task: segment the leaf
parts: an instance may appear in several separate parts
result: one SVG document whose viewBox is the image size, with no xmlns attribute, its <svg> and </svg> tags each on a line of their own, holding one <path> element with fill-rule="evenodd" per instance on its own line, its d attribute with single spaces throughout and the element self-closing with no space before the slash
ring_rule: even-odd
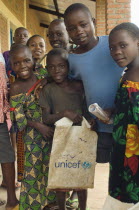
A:
<svg viewBox="0 0 139 210">
<path fill-rule="evenodd" d="M 137 194 L 133 192 L 129 192 L 131 193 L 129 195 L 132 200 L 137 201 L 138 201 L 139 198 Z"/>
<path fill-rule="evenodd" d="M 139 187 L 136 187 L 136 189 L 135 187 L 133 191 L 137 194 L 139 193 Z"/>
<path fill-rule="evenodd" d="M 132 192 L 133 190 L 133 185 L 134 187 L 133 183 L 129 183 L 131 184 L 128 184 L 126 188 L 127 192 Z"/>
<path fill-rule="evenodd" d="M 126 140 L 124 139 L 119 139 L 119 144 L 124 145 L 126 144 Z"/>
<path fill-rule="evenodd" d="M 117 140 L 118 138 L 119 140 L 122 134 L 123 128 L 123 126 L 120 126 L 115 133 L 116 133 Z"/>
<path fill-rule="evenodd" d="M 123 118 L 125 114 L 123 113 L 122 112 L 119 116 L 120 121 L 122 118 L 123 120 Z"/>
</svg>

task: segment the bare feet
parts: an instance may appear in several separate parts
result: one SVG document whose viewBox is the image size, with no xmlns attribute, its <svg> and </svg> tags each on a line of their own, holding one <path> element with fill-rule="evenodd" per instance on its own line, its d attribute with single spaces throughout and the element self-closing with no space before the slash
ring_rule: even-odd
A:
<svg viewBox="0 0 139 210">
<path fill-rule="evenodd" d="M 7 204 L 5 208 L 7 209 L 5 210 L 19 210 L 19 203 L 17 199 L 17 203 L 14 205 L 9 205 Z"/>
<path fill-rule="evenodd" d="M 17 188 L 21 187 L 21 183 L 19 182 L 15 182 L 15 189 L 19 189 Z M 7 187 L 5 182 L 3 180 L 0 186 L 1 187 L 6 189 Z"/>
</svg>

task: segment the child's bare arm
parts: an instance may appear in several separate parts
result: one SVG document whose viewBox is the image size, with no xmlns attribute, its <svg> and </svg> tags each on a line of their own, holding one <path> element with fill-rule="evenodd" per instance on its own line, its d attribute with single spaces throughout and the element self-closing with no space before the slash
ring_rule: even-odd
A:
<svg viewBox="0 0 139 210">
<path fill-rule="evenodd" d="M 48 127 L 48 126 L 43 124 L 43 123 L 33 121 L 27 120 L 27 125 L 31 127 L 36 129 L 37 130 L 42 134 L 44 138 L 48 138 L 52 137 L 54 133 L 54 129 L 50 127 Z"/>
<path fill-rule="evenodd" d="M 66 110 L 62 112 L 55 114 L 50 114 L 50 110 L 47 108 L 48 109 L 44 108 L 42 109 L 43 121 L 44 123 L 50 125 L 54 124 L 54 123 L 64 117 L 66 117 L 73 121 L 73 123 L 77 123 L 76 124 L 81 122 L 82 120 L 82 116 L 77 113 L 72 111 L 73 110 Z"/>
</svg>

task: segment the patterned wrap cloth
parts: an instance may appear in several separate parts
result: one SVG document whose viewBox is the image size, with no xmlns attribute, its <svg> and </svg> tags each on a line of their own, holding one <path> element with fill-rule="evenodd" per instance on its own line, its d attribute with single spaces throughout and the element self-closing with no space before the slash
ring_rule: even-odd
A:
<svg viewBox="0 0 139 210">
<path fill-rule="evenodd" d="M 123 202 L 130 203 L 135 203 L 139 202 L 139 82 L 135 82 L 126 80 L 120 84 L 117 94 L 116 99 L 116 112 L 114 120 L 114 126 L 113 133 L 114 143 L 112 148 L 110 166 L 109 188 L 109 192 L 111 196 Z"/>
<path fill-rule="evenodd" d="M 46 187 L 47 189 L 49 157 L 51 150 L 51 144 L 43 138 L 41 134 L 35 129 L 27 126 L 27 120 L 36 121 L 42 122 L 42 112 L 34 93 L 36 87 L 40 81 L 39 79 L 33 87 L 26 93 L 22 93 L 11 97 L 10 104 L 11 102 L 11 116 L 13 120 L 15 119 L 17 123 L 18 131 L 24 131 L 23 135 L 24 149 L 24 167 L 23 176 L 21 184 L 20 203 L 20 210 L 26 210 L 30 209 L 35 210 L 42 210 L 45 205 L 50 204 L 55 202 L 56 196 L 54 192 L 47 192 Z"/>
</svg>

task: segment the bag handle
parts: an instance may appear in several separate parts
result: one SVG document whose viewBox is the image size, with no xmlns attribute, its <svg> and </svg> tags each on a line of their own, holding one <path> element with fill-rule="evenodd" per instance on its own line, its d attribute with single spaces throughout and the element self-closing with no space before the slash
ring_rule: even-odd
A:
<svg viewBox="0 0 139 210">
<path fill-rule="evenodd" d="M 59 120 L 54 124 L 57 126 L 70 127 L 73 125 L 73 122 L 69 119 L 65 117 Z M 81 125 L 81 126 L 89 128 L 91 127 L 87 120 L 83 117 L 83 119 Z"/>
</svg>

